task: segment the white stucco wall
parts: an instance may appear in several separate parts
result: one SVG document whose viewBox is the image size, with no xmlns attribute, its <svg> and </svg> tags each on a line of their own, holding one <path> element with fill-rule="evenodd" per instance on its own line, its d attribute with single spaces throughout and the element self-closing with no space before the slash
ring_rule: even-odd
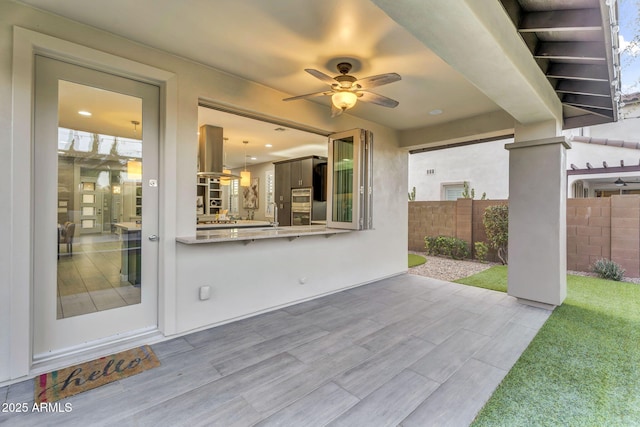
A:
<svg viewBox="0 0 640 427">
<path fill-rule="evenodd" d="M 416 201 L 433 201 L 442 200 L 442 184 L 469 182 L 470 187 L 475 189 L 476 198 L 480 198 L 485 191 L 488 199 L 503 199 L 508 198 L 509 174 L 509 159 L 508 152 L 504 149 L 505 144 L 513 142 L 513 139 L 506 139 L 465 146 L 431 151 L 409 155 L 409 174 L 408 189 L 416 188 Z M 434 170 L 435 173 L 429 174 L 428 170 Z"/>
<path fill-rule="evenodd" d="M 583 131 L 584 136 L 588 136 L 596 138 L 602 138 L 640 142 L 640 108 L 636 105 L 627 106 L 621 113 L 623 119 L 618 121 L 618 122 L 599 125 L 588 128 Z"/>
<path fill-rule="evenodd" d="M 510 139 L 414 154 L 409 155 L 409 172 L 408 189 L 416 188 L 416 201 L 433 201 L 442 200 L 442 188 L 444 184 L 469 182 L 471 188 L 475 188 L 476 200 L 486 191 L 488 199 L 508 199 L 509 161 L 508 152 L 504 149 L 504 145 L 514 141 Z M 571 149 L 567 150 L 567 169 L 572 163 L 584 170 L 588 161 L 594 168 L 602 168 L 604 160 L 609 167 L 619 166 L 622 159 L 625 165 L 638 165 L 640 157 L 640 150 L 579 142 L 573 141 Z M 591 137 L 617 139 L 632 141 L 635 135 L 640 141 L 640 126 L 637 133 L 632 133 L 630 119 L 615 125 L 599 125 L 591 128 Z M 573 197 L 571 186 L 575 180 L 602 179 L 608 175 L 568 175 L 569 197 Z M 618 177 L 627 178 L 640 176 L 640 172 L 624 172 L 613 176 L 612 181 Z M 429 170 L 435 170 L 433 174 L 426 173 Z"/>
<path fill-rule="evenodd" d="M 174 73 L 177 86 L 175 93 L 169 93 L 162 113 L 175 119 L 175 128 L 162 128 L 160 192 L 161 197 L 160 288 L 159 326 L 166 336 L 172 336 L 294 302 L 406 271 L 407 223 L 407 155 L 398 149 L 397 134 L 390 129 L 345 114 L 332 120 L 328 108 L 311 102 L 283 103 L 284 94 L 265 87 L 128 41 L 68 20 L 11 2 L 0 1 L 0 151 L 0 194 L 5 201 L 11 200 L 13 190 L 20 195 L 19 199 L 28 199 L 32 191 L 28 183 L 14 182 L 19 170 L 27 170 L 30 151 L 28 141 L 13 139 L 12 121 L 29 119 L 12 116 L 12 30 L 15 25 Z M 248 245 L 230 243 L 190 246 L 175 243 L 175 237 L 195 234 L 196 212 L 194 208 L 197 143 L 195 136 L 198 125 L 197 108 L 199 98 L 281 118 L 328 131 L 338 131 L 360 127 L 372 130 L 375 136 L 374 163 L 374 230 L 326 238 L 313 237 L 255 242 Z M 30 321 L 30 256 L 31 246 L 29 221 L 20 220 L 31 214 L 7 202 L 0 204 L 0 236 L 21 236 L 25 250 L 18 254 L 18 248 L 6 243 L 0 247 L 0 383 L 28 375 Z M 198 287 L 206 284 L 212 286 L 212 299 L 203 302 L 198 300 Z M 307 284 L 298 283 L 303 276 Z M 12 264 L 12 259 L 23 260 Z"/>
</svg>

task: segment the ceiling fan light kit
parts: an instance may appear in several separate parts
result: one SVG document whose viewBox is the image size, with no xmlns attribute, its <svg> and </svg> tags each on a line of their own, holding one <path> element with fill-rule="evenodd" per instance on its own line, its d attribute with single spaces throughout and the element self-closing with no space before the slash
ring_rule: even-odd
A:
<svg viewBox="0 0 640 427">
<path fill-rule="evenodd" d="M 353 107 L 354 107 L 357 101 L 357 96 L 354 92 L 348 91 L 340 91 L 332 94 L 332 102 L 335 107 L 344 111 Z"/>
<path fill-rule="evenodd" d="M 372 76 L 360 79 L 348 74 L 352 68 L 352 64 L 348 62 L 341 62 L 336 65 L 340 75 L 332 77 L 318 70 L 312 69 L 305 69 L 305 71 L 325 83 L 331 86 L 330 90 L 285 98 L 284 101 L 288 101 L 319 96 L 332 96 L 332 117 L 339 115 L 344 111 L 354 107 L 359 98 L 363 101 L 390 108 L 394 108 L 399 104 L 396 100 L 371 92 L 371 88 L 395 82 L 401 80 L 401 76 L 396 73 L 389 73 Z"/>
</svg>

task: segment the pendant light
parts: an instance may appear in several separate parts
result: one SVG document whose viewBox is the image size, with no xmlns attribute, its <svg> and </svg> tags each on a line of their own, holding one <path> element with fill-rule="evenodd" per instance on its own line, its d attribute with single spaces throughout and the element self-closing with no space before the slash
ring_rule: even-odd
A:
<svg viewBox="0 0 640 427">
<path fill-rule="evenodd" d="M 240 175 L 241 177 L 240 186 L 245 187 L 251 186 L 250 185 L 251 175 L 250 171 L 246 171 L 246 158 L 247 160 L 246 147 L 249 142 L 247 141 L 243 141 L 243 143 L 245 147 L 245 156 L 244 169 L 241 173 Z"/>
<path fill-rule="evenodd" d="M 127 179 L 134 181 L 140 181 L 142 178 L 142 162 L 136 159 L 129 159 L 127 162 Z"/>
<path fill-rule="evenodd" d="M 140 181 L 142 178 L 142 163 L 139 159 L 132 158 L 127 161 L 127 175 L 128 179 L 135 181 Z M 140 125 L 140 121 L 132 120 L 131 123 L 134 128 L 133 132 L 135 136 L 137 132 L 137 126 Z"/>
</svg>

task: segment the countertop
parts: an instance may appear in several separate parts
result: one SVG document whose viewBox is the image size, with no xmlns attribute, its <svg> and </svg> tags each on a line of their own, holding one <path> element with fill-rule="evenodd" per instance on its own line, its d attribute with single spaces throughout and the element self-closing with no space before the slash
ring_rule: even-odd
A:
<svg viewBox="0 0 640 427">
<path fill-rule="evenodd" d="M 176 237 L 177 242 L 190 245 L 195 244 L 213 243 L 239 241 L 247 243 L 257 240 L 280 238 L 287 238 L 291 240 L 304 236 L 315 235 L 325 235 L 329 237 L 336 234 L 348 233 L 350 230 L 335 229 L 329 228 L 323 225 L 312 225 L 310 226 L 292 226 L 253 228 L 240 228 L 209 230 L 203 230 L 197 231 L 195 236 Z"/>
<path fill-rule="evenodd" d="M 201 223 L 197 224 L 197 230 L 214 230 L 219 229 L 242 228 L 250 228 L 261 227 L 265 228 L 270 226 L 270 223 L 268 221 L 248 220 L 236 220 L 238 221 L 228 222 L 227 221 L 218 223 L 214 222 L 208 223 Z"/>
<path fill-rule="evenodd" d="M 124 222 L 120 223 L 115 223 L 114 226 L 122 229 L 125 231 L 140 231 L 141 229 L 141 224 L 137 224 L 136 222 Z"/>
</svg>

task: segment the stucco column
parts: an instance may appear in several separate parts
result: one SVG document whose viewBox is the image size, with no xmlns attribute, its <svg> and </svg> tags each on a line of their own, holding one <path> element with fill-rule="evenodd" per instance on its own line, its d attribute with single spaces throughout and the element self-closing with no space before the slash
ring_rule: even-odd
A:
<svg viewBox="0 0 640 427">
<path fill-rule="evenodd" d="M 509 152 L 509 249 L 508 294 L 518 298 L 522 303 L 550 308 L 561 304 L 566 296 L 566 150 L 572 146 L 563 137 L 523 140 L 504 146 Z"/>
</svg>

